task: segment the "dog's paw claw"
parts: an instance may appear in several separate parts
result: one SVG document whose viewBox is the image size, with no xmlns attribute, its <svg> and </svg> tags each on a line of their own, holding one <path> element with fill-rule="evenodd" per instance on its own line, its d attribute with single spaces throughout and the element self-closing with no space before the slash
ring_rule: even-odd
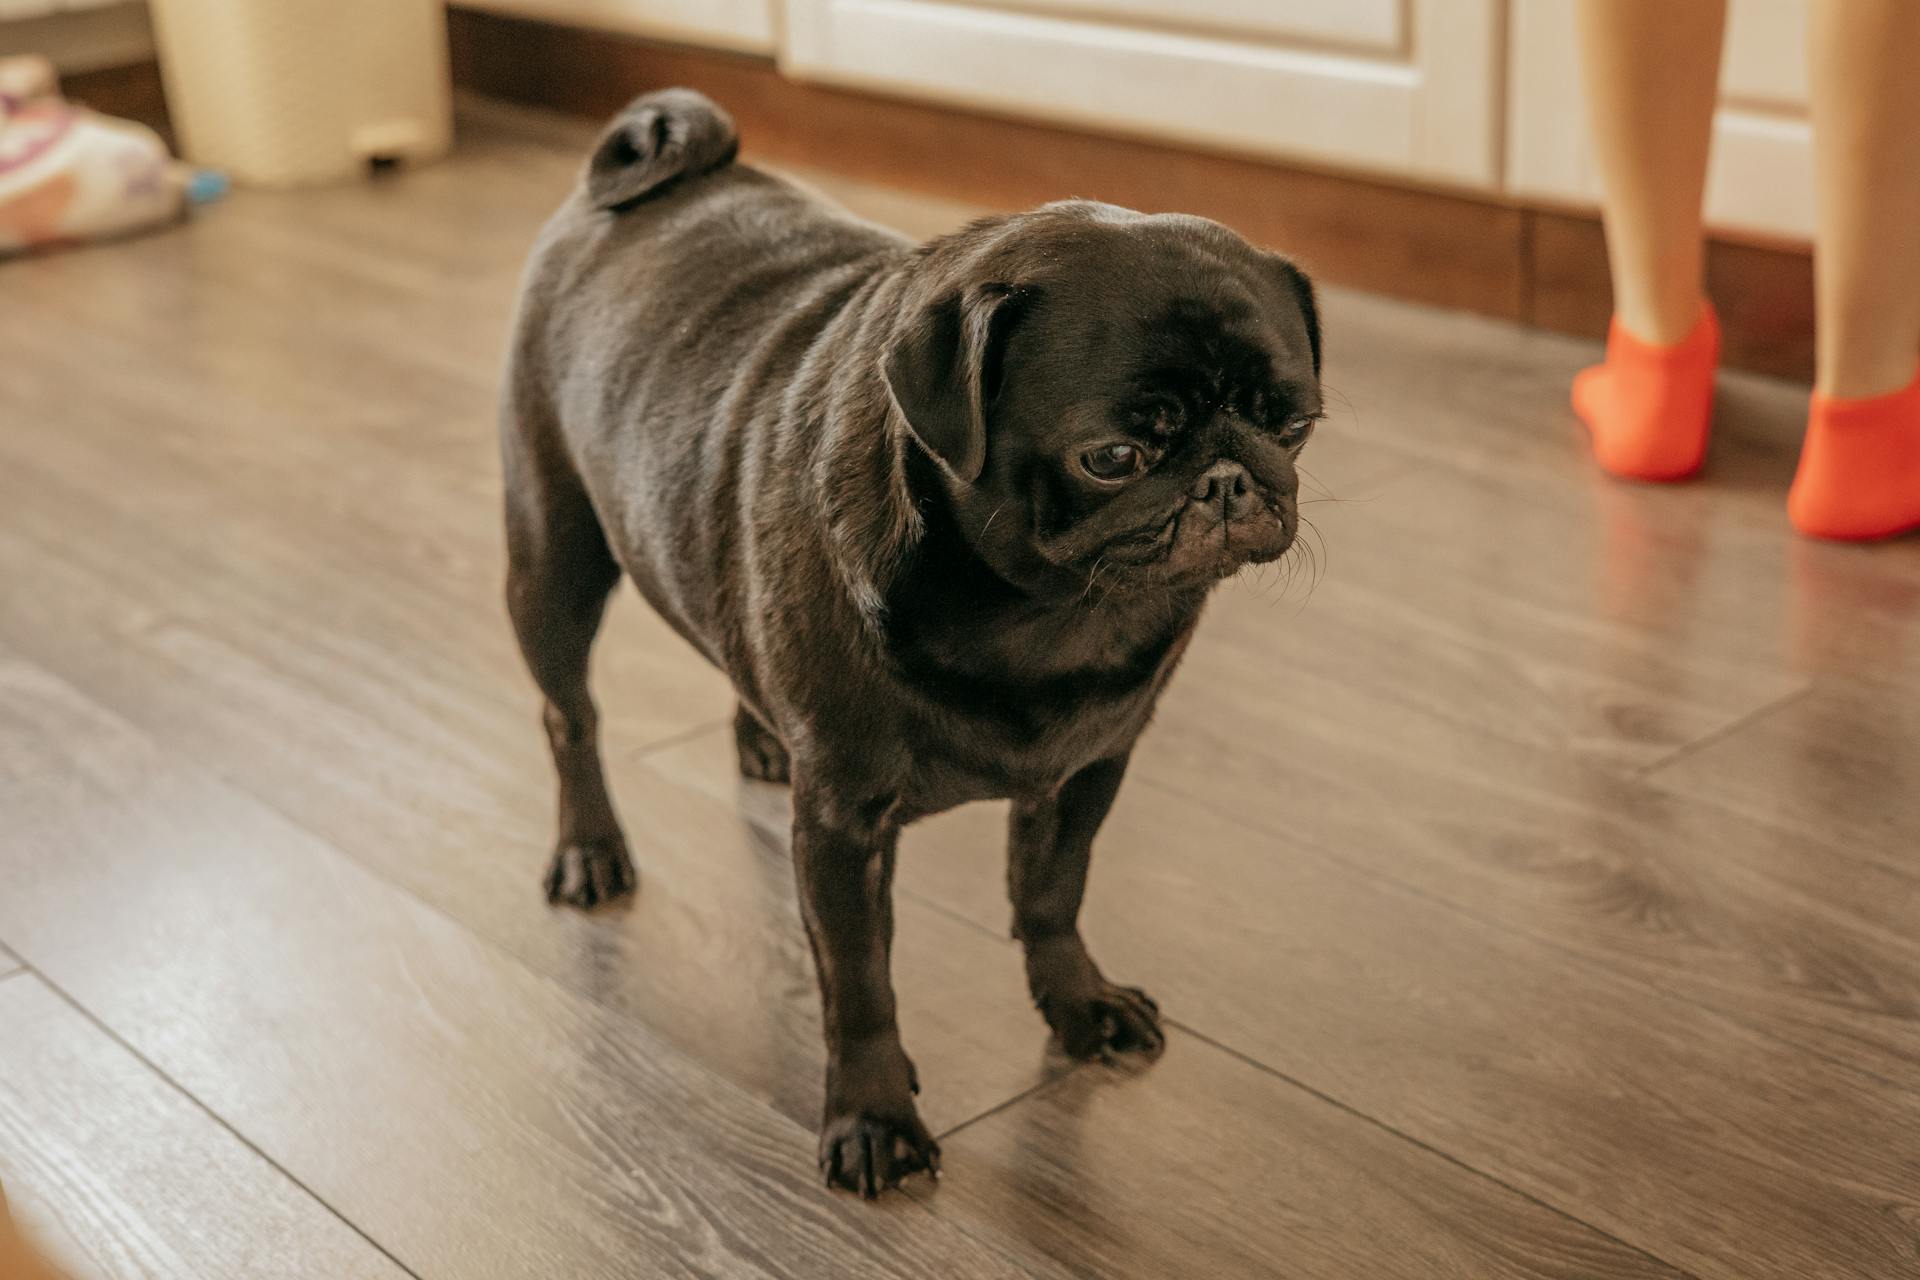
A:
<svg viewBox="0 0 1920 1280">
<path fill-rule="evenodd" d="M 899 1120 L 858 1114 L 834 1117 L 826 1123 L 820 1139 L 819 1162 L 826 1186 L 854 1191 L 869 1200 L 877 1198 L 880 1192 L 896 1186 L 908 1175 L 923 1171 L 936 1181 L 939 1177 L 940 1148 L 915 1114 Z"/>
<path fill-rule="evenodd" d="M 549 903 L 589 909 L 631 894 L 637 885 L 637 874 L 623 843 L 616 839 L 564 845 L 556 850 L 545 878 L 545 893 Z"/>
<path fill-rule="evenodd" d="M 1077 1059 L 1096 1059 L 1109 1064 L 1116 1062 L 1116 1054 L 1134 1052 L 1157 1058 L 1165 1046 L 1158 1005 L 1152 998 L 1138 988 L 1104 984 L 1093 995 L 1074 999 L 1051 999 L 1043 1002 L 1043 1010 L 1067 1054 Z"/>
</svg>

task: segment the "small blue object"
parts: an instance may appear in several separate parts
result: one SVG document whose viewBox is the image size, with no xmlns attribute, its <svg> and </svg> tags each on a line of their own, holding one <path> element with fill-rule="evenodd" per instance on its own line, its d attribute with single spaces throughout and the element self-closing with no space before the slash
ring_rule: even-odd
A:
<svg viewBox="0 0 1920 1280">
<path fill-rule="evenodd" d="M 185 187 L 186 198 L 192 205 L 204 205 L 218 200 L 228 193 L 230 186 L 228 177 L 220 171 L 208 169 L 198 169 L 192 173 Z"/>
</svg>

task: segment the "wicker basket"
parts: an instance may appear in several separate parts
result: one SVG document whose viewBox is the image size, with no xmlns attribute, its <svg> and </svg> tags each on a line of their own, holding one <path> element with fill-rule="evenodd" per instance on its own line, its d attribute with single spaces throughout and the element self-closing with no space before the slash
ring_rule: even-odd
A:
<svg viewBox="0 0 1920 1280">
<path fill-rule="evenodd" d="M 321 183 L 362 175 L 373 161 L 430 159 L 446 152 L 451 136 L 450 89 L 443 0 L 153 0 L 153 16 L 170 112 L 187 159 L 226 170 L 239 182 L 273 187 Z"/>
</svg>

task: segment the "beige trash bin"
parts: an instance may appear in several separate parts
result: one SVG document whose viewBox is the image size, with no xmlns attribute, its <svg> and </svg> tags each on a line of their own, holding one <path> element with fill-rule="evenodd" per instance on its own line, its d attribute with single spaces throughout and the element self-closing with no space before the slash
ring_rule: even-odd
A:
<svg viewBox="0 0 1920 1280">
<path fill-rule="evenodd" d="M 226 170 L 238 183 L 283 186 L 330 182 L 362 175 L 373 161 L 430 159 L 446 152 L 451 140 L 450 86 L 443 0 L 152 0 L 154 25 L 170 113 L 187 159 Z"/>
</svg>

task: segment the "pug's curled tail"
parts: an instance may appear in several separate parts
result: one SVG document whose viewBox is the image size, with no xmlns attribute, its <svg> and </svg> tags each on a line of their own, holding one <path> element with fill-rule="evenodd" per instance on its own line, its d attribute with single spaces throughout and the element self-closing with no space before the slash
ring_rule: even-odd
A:
<svg viewBox="0 0 1920 1280">
<path fill-rule="evenodd" d="M 658 196 L 680 182 L 729 166 L 737 154 L 738 138 L 732 117 L 705 96 L 691 89 L 675 88 L 646 93 L 633 101 L 611 122 L 593 149 L 585 174 L 586 196 L 596 208 L 618 213 Z"/>
</svg>

